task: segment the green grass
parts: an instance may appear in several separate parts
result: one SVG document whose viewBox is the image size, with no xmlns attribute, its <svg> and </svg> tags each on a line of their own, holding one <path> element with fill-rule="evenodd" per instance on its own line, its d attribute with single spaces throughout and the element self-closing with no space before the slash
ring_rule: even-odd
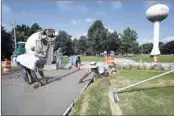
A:
<svg viewBox="0 0 174 116">
<path fill-rule="evenodd" d="M 99 80 L 101 79 L 97 80 L 89 86 L 87 90 L 84 91 L 77 102 L 75 104 L 70 114 L 71 115 L 111 115 L 111 111 L 108 96 L 108 87 L 109 81 L 106 79 Z"/>
<path fill-rule="evenodd" d="M 98 56 L 82 56 L 82 59 L 80 60 L 85 61 L 94 61 L 98 62 L 102 61 L 103 62 L 104 61 L 104 57 L 100 56 L 102 57 Z M 68 62 L 69 61 L 69 57 L 67 57 L 63 59 L 64 62 Z"/>
<path fill-rule="evenodd" d="M 123 93 L 118 93 L 119 97 L 120 101 L 119 100 L 120 107 L 123 113 L 123 115 L 174 115 L 174 109 L 173 111 L 174 105 L 174 74 L 172 73 L 165 76 L 156 79 L 138 86 L 129 89 L 124 91 Z M 162 73 L 166 71 L 145 70 L 139 70 L 133 69 L 135 70 L 123 69 L 125 70 L 121 70 L 119 74 L 118 73 L 116 77 L 112 76 L 112 86 L 115 87 L 120 88 L 130 84 L 130 83 L 134 83 L 151 77 Z"/>
<path fill-rule="evenodd" d="M 141 59 L 143 62 L 152 62 L 153 61 L 153 57 L 147 56 L 135 56 L 131 57 L 128 57 L 128 58 L 138 62 L 140 62 Z M 164 56 L 162 55 L 158 57 L 158 62 L 170 63 L 174 63 L 174 56 L 172 55 Z"/>
<path fill-rule="evenodd" d="M 174 115 L 174 109 L 173 111 L 174 105 L 174 74 L 172 73 L 170 74 L 169 74 L 151 81 L 126 90 L 123 92 L 118 94 L 120 100 L 119 103 L 121 109 L 123 113 L 123 115 Z M 139 82 L 140 81 L 151 77 L 166 72 L 163 70 L 145 70 L 131 69 L 133 70 L 127 69 L 122 69 L 116 74 L 111 74 L 109 78 L 105 78 L 96 80 L 95 82 L 90 85 L 80 97 L 80 98 L 75 104 L 70 114 L 71 115 L 111 115 L 111 111 L 109 102 L 108 97 L 108 91 L 110 86 L 114 87 L 119 88 L 125 87 L 131 83 Z"/>
<path fill-rule="evenodd" d="M 11 67 L 12 71 L 17 71 L 18 69 L 18 67 L 17 66 L 13 66 Z"/>
</svg>

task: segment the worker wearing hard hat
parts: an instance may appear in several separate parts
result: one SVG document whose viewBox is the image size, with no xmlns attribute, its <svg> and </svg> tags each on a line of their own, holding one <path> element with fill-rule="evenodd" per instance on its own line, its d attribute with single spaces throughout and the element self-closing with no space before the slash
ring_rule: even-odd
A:
<svg viewBox="0 0 174 116">
<path fill-rule="evenodd" d="M 98 77 L 105 76 L 107 76 L 114 71 L 115 71 L 115 69 L 112 65 L 108 65 L 103 63 L 98 63 L 94 61 L 90 63 L 88 72 L 79 80 L 79 83 L 82 83 L 83 82 L 83 78 L 84 80 L 91 72 L 95 73 Z"/>
</svg>

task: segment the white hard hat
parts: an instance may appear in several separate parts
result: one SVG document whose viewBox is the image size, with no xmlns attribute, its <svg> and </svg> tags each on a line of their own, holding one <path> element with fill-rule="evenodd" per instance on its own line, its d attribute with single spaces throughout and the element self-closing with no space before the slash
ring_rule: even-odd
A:
<svg viewBox="0 0 174 116">
<path fill-rule="evenodd" d="M 94 61 L 90 63 L 90 68 L 97 68 L 97 63 Z"/>
</svg>

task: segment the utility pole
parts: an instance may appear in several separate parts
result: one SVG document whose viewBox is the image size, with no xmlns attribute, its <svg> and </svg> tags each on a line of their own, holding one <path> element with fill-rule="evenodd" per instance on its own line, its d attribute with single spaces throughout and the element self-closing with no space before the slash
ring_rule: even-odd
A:
<svg viewBox="0 0 174 116">
<path fill-rule="evenodd" d="M 15 19 L 13 21 L 13 24 L 12 24 L 14 27 L 13 26 L 14 30 L 13 28 L 14 35 L 15 47 L 16 50 L 16 31 L 15 30 L 16 26 Z"/>
</svg>

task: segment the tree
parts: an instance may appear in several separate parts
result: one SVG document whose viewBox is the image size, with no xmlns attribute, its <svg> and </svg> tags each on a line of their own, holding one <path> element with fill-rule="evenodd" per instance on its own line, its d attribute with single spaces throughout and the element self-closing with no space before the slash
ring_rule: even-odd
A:
<svg viewBox="0 0 174 116">
<path fill-rule="evenodd" d="M 136 41 L 132 43 L 132 47 L 128 49 L 129 53 L 139 54 L 141 51 L 140 52 L 138 41 L 137 43 Z"/>
<path fill-rule="evenodd" d="M 119 52 L 120 44 L 121 46 L 121 41 L 117 32 L 115 31 L 112 33 L 108 33 L 108 38 L 106 42 L 106 47 L 105 47 L 107 51 L 112 51 Z"/>
<path fill-rule="evenodd" d="M 64 31 L 59 31 L 59 33 L 56 38 L 56 41 L 54 49 L 55 51 L 60 47 L 61 47 L 64 53 L 64 54 L 69 55 L 71 55 L 73 53 L 72 42 L 71 37 L 73 36 L 69 35 L 68 34 L 68 33 Z"/>
<path fill-rule="evenodd" d="M 104 28 L 102 21 L 98 20 L 96 20 L 91 26 L 88 31 L 88 35 L 87 33 L 88 39 L 87 46 L 89 46 L 90 52 L 92 49 L 93 53 L 94 54 L 98 54 L 103 51 L 105 47 L 104 45 L 107 38 L 107 29 Z"/>
<path fill-rule="evenodd" d="M 87 42 L 86 44 L 87 40 L 87 37 L 83 36 L 81 36 L 77 44 L 78 53 L 82 54 L 86 53 L 87 47 Z"/>
<path fill-rule="evenodd" d="M 11 38 L 11 34 L 7 32 L 6 32 L 5 28 L 1 26 L 1 49 L 2 47 L 1 54 L 1 59 L 8 58 L 9 60 L 12 54 L 13 48 L 12 46 L 13 42 Z"/>
<path fill-rule="evenodd" d="M 152 50 L 153 44 L 151 43 L 144 43 L 146 44 L 142 44 L 140 47 L 142 55 L 143 54 L 150 54 L 151 50 Z"/>
<path fill-rule="evenodd" d="M 78 42 L 77 38 L 74 38 L 72 42 L 73 51 L 76 55 L 78 53 L 78 49 L 77 46 Z"/>
<path fill-rule="evenodd" d="M 24 42 L 27 41 L 28 37 L 31 35 L 30 32 L 30 27 L 26 25 L 22 24 L 23 25 L 17 25 L 15 29 L 16 31 L 16 40 L 17 42 L 22 41 Z M 14 33 L 13 32 L 15 30 L 12 30 L 11 34 L 12 33 L 14 39 Z"/>
<path fill-rule="evenodd" d="M 20 25 L 16 25 L 16 29 L 15 27 L 16 32 L 16 36 L 17 42 L 21 41 L 26 42 L 29 36 L 36 32 L 36 30 L 41 29 L 41 27 L 36 23 L 32 25 L 30 29 L 30 26 L 28 26 L 24 24 Z M 14 34 L 13 31 L 15 30 L 12 29 L 11 33 L 13 36 L 12 36 L 14 39 Z"/>
<path fill-rule="evenodd" d="M 166 45 L 162 42 L 159 42 L 159 47 L 161 54 L 164 54 L 164 45 Z"/>
<path fill-rule="evenodd" d="M 167 43 L 164 45 L 164 52 L 163 50 L 164 54 L 174 54 L 174 41 L 171 41 Z"/>
<path fill-rule="evenodd" d="M 128 28 L 124 30 L 123 33 L 122 38 L 122 42 L 121 47 L 122 53 L 126 54 L 126 57 L 128 53 L 133 53 L 132 48 L 135 44 L 136 41 L 138 37 L 136 31 L 132 30 L 129 28 Z"/>
<path fill-rule="evenodd" d="M 40 24 L 34 23 L 31 27 L 30 31 L 30 35 L 36 32 L 37 30 L 42 29 L 39 25 Z"/>
</svg>

